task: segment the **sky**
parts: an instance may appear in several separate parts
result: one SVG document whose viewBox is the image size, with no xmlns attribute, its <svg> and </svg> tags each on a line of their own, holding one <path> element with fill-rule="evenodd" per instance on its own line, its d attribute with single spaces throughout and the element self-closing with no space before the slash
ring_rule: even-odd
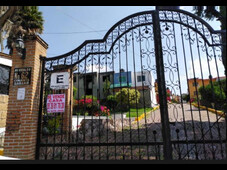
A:
<svg viewBox="0 0 227 170">
<path fill-rule="evenodd" d="M 71 51 L 83 43 L 85 40 L 102 39 L 107 31 L 116 23 L 122 19 L 132 14 L 139 12 L 150 10 L 154 10 L 156 6 L 40 6 L 39 9 L 43 14 L 44 20 L 44 31 L 41 36 L 49 45 L 47 53 L 47 57 L 51 57 L 67 53 L 67 52 Z M 219 23 L 214 21 L 209 23 L 213 26 L 214 29 L 219 29 Z M 187 11 L 191 11 L 192 7 L 188 6 L 182 6 L 181 8 Z M 99 32 L 93 32 L 97 30 Z"/>
<path fill-rule="evenodd" d="M 47 53 L 47 57 L 52 57 L 61 55 L 69 52 L 73 50 L 82 44 L 85 40 L 103 39 L 104 36 L 113 25 L 124 18 L 132 14 L 143 11 L 154 10 L 156 6 L 39 6 L 39 10 L 42 12 L 44 20 L 44 32 L 40 36 L 49 46 Z M 207 65 L 208 64 L 204 64 L 203 69 L 201 68 L 199 69 L 200 64 L 198 57 L 194 59 L 194 69 L 192 64 L 188 60 L 188 78 L 194 77 L 194 73 L 192 69 L 203 70 L 204 78 L 208 78 L 209 72 Z M 185 70 L 180 70 L 180 78 L 185 81 L 182 81 L 183 91 L 185 94 L 187 90 L 185 79 L 186 81 L 186 74 Z M 213 20 L 215 21 L 207 21 L 213 28 L 215 30 L 220 30 L 220 22 Z M 192 12 L 192 6 L 181 6 L 181 9 L 186 10 L 184 11 Z M 213 59 L 213 64 L 210 66 L 211 70 L 215 70 L 215 64 Z M 170 72 L 166 73 L 167 79 L 172 76 Z M 224 75 L 223 74 L 223 67 L 221 67 L 220 72 L 220 76 Z M 183 66 L 183 60 L 179 59 L 179 64 Z M 200 72 L 195 72 L 198 73 L 195 77 L 201 77 Z M 207 63 L 205 58 L 202 63 Z M 191 51 L 186 50 L 187 54 Z M 217 64 L 221 65 L 219 60 Z M 214 77 L 218 75 L 215 72 Z M 184 54 L 178 54 L 182 56 Z"/>
</svg>

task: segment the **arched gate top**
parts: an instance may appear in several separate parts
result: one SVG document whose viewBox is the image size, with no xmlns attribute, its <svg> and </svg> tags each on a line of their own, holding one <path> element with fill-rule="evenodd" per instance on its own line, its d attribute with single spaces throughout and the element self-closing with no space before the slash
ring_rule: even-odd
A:
<svg viewBox="0 0 227 170">
<path fill-rule="evenodd" d="M 47 58 L 45 59 L 46 63 L 46 67 L 48 70 L 52 70 L 52 66 L 59 65 L 64 65 L 67 67 L 73 67 L 80 62 L 86 58 L 90 55 L 95 54 L 109 54 L 112 48 L 116 41 L 120 39 L 124 34 L 138 27 L 148 25 L 153 25 L 153 19 L 152 15 L 156 12 L 156 9 L 151 11 L 146 11 L 133 14 L 121 20 L 111 27 L 105 35 L 103 39 L 93 40 L 88 40 L 83 43 L 75 49 L 65 54 L 59 56 Z M 215 31 L 209 24 L 199 17 L 189 12 L 182 10 L 160 10 L 159 13 L 160 22 L 167 22 L 165 23 L 171 22 L 181 24 L 199 34 L 209 46 L 220 46 L 220 40 L 221 35 L 220 31 Z"/>
</svg>

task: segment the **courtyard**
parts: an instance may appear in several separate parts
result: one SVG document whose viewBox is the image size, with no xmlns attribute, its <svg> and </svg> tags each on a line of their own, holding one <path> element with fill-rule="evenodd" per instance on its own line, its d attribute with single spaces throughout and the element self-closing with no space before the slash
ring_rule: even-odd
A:
<svg viewBox="0 0 227 170">
<path fill-rule="evenodd" d="M 122 159 L 130 160 L 158 160 L 163 159 L 163 150 L 162 129 L 160 113 L 160 109 L 147 114 L 145 118 L 137 122 L 134 121 L 129 118 L 122 119 L 119 117 L 116 119 L 97 119 L 87 120 L 83 122 L 79 129 L 73 131 L 71 134 L 50 136 L 43 139 L 43 143 L 47 142 L 56 146 L 57 147 L 42 147 L 41 150 L 40 159 L 50 159 L 54 154 L 54 159 L 84 160 L 108 160 L 124 160 Z M 170 125 L 171 137 L 173 153 L 173 159 L 194 160 L 214 159 L 223 159 L 226 157 L 225 152 L 225 143 L 222 143 L 225 138 L 226 133 L 225 129 L 226 129 L 225 119 L 217 115 L 206 110 L 200 110 L 187 103 L 181 104 L 169 104 L 168 106 Z"/>
</svg>

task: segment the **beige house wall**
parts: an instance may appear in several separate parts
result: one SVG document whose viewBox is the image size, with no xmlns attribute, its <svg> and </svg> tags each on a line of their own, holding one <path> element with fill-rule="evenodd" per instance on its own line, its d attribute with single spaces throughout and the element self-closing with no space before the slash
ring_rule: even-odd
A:
<svg viewBox="0 0 227 170">
<path fill-rule="evenodd" d="M 8 104 L 8 97 L 9 99 L 8 95 L 0 95 L 0 128 L 1 128 L 5 127 L 6 123 L 6 119 Z"/>
</svg>

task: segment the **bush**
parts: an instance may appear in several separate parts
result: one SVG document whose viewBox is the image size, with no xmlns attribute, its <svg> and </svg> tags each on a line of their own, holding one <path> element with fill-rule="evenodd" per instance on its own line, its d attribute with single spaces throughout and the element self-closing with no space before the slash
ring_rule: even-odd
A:
<svg viewBox="0 0 227 170">
<path fill-rule="evenodd" d="M 121 89 L 119 92 L 116 93 L 116 100 L 118 104 L 118 105 L 123 106 L 121 105 L 125 106 L 122 108 L 126 108 L 127 111 L 130 108 L 135 107 L 136 103 L 139 103 L 140 96 L 140 92 L 138 90 L 126 88 Z"/>
<path fill-rule="evenodd" d="M 86 95 L 88 96 L 82 96 L 81 99 L 91 99 L 95 101 L 97 101 L 97 97 L 90 95 Z"/>
<path fill-rule="evenodd" d="M 47 115 L 45 115 L 44 118 L 44 124 L 43 133 L 46 134 L 57 134 L 61 132 L 61 122 L 62 120 L 60 115 L 56 116 L 56 117 L 52 115 L 53 116 Z"/>
<path fill-rule="evenodd" d="M 76 100 L 76 99 L 77 95 L 76 97 L 77 93 L 77 88 L 73 86 L 73 99 Z"/>
<path fill-rule="evenodd" d="M 111 95 L 107 96 L 107 98 L 105 104 L 109 109 L 110 107 L 110 110 L 115 110 L 116 112 L 116 107 L 117 103 L 116 96 L 114 95 Z"/>
<path fill-rule="evenodd" d="M 86 96 L 86 99 L 83 98 L 79 100 L 75 100 L 74 103 L 74 110 L 73 114 L 76 115 L 95 116 L 109 116 L 110 114 L 110 110 L 105 106 L 100 105 L 99 100 L 98 101 L 96 97 L 88 96 Z"/>
<path fill-rule="evenodd" d="M 219 82 L 213 82 L 213 85 L 210 84 L 204 87 L 200 87 L 199 90 L 199 92 L 201 96 L 201 105 L 207 106 L 208 107 L 212 107 L 212 103 L 215 104 L 216 109 L 220 110 L 224 110 L 224 106 L 226 103 L 226 97 L 225 93 L 226 85 L 226 79 Z"/>
<path fill-rule="evenodd" d="M 191 101 L 190 100 L 190 95 L 188 94 L 182 94 L 182 99 L 187 102 Z"/>
</svg>

